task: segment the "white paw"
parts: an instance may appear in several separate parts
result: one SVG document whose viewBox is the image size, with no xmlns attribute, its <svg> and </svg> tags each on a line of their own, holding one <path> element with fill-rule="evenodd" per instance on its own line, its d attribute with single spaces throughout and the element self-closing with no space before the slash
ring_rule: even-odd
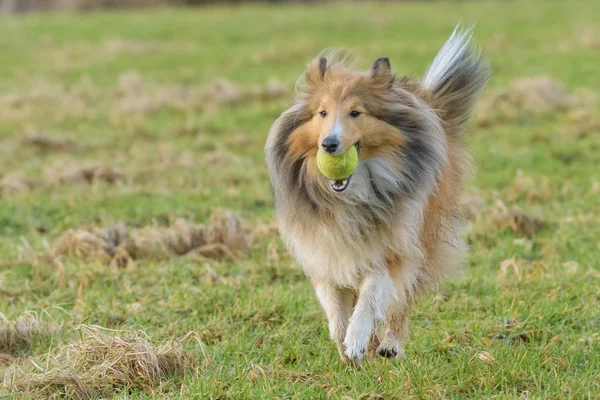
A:
<svg viewBox="0 0 600 400">
<path fill-rule="evenodd" d="M 358 324 L 351 321 L 346 334 L 343 344 L 345 351 L 345 353 L 351 361 L 359 362 L 364 358 L 372 333 L 372 324 L 368 322 Z"/>
</svg>

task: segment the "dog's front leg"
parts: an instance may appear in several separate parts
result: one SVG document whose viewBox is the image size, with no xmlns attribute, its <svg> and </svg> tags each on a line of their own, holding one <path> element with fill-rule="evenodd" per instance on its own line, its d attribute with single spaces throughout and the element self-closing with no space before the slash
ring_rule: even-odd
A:
<svg viewBox="0 0 600 400">
<path fill-rule="evenodd" d="M 387 309 L 391 302 L 396 296 L 395 286 L 388 274 L 371 274 L 365 277 L 360 287 L 357 302 L 349 322 L 343 345 L 345 349 L 345 353 L 351 362 L 360 362 L 363 358 L 372 335 L 378 321 L 384 320 Z"/>
<path fill-rule="evenodd" d="M 338 287 L 330 283 L 324 282 L 313 282 L 317 296 L 324 310 L 329 322 L 330 337 L 336 343 L 340 356 L 344 362 L 348 363 L 350 361 L 344 352 L 343 343 L 348 323 L 354 300 L 354 293 L 347 289 Z"/>
</svg>

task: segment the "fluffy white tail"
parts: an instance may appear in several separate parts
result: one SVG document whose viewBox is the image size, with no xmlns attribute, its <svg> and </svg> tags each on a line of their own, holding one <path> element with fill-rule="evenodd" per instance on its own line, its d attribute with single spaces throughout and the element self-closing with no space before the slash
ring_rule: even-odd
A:
<svg viewBox="0 0 600 400">
<path fill-rule="evenodd" d="M 459 24 L 436 56 L 427 71 L 421 83 L 424 88 L 433 94 L 433 100 L 431 105 L 445 122 L 453 124 L 459 129 L 455 132 L 460 132 L 472 113 L 473 108 L 488 80 L 490 71 L 486 64 L 480 59 L 479 51 L 471 45 L 471 40 L 473 27 L 463 29 Z"/>
</svg>

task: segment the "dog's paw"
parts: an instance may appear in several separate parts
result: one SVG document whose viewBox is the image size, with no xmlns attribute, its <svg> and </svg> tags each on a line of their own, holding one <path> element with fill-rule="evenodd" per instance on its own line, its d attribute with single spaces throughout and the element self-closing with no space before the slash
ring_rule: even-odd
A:
<svg viewBox="0 0 600 400">
<path fill-rule="evenodd" d="M 349 327 L 343 343 L 344 351 L 347 356 L 352 363 L 360 363 L 365 356 L 371 335 L 371 330 L 364 326 L 358 326 L 351 324 Z"/>
<path fill-rule="evenodd" d="M 344 352 L 347 358 L 347 363 L 352 365 L 353 364 L 360 364 L 363 360 L 366 353 L 366 347 L 363 347 L 356 345 L 349 344 L 351 345 L 344 344 Z"/>
<path fill-rule="evenodd" d="M 397 355 L 397 351 L 394 349 L 381 348 L 377 350 L 377 354 L 382 357 L 387 358 L 395 358 Z"/>
<path fill-rule="evenodd" d="M 393 358 L 398 360 L 402 360 L 405 356 L 404 352 L 404 348 L 397 343 L 387 343 L 383 342 L 377 349 L 377 354 L 382 357 L 387 358 Z"/>
</svg>

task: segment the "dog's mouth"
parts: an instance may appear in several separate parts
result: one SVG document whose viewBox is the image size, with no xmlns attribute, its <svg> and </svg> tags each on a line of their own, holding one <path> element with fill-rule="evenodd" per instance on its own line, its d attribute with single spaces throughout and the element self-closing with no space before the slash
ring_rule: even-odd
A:
<svg viewBox="0 0 600 400">
<path fill-rule="evenodd" d="M 342 179 L 330 179 L 330 184 L 333 191 L 338 192 L 342 192 L 346 190 L 350 185 L 353 174 L 352 174 L 346 178 Z M 360 140 L 353 145 L 356 147 L 357 153 L 360 153 Z"/>
<path fill-rule="evenodd" d="M 344 179 L 338 179 L 340 180 L 332 179 L 330 180 L 331 188 L 336 192 L 341 192 L 345 190 L 349 187 L 351 181 L 352 175 L 350 175 L 350 176 Z"/>
</svg>

